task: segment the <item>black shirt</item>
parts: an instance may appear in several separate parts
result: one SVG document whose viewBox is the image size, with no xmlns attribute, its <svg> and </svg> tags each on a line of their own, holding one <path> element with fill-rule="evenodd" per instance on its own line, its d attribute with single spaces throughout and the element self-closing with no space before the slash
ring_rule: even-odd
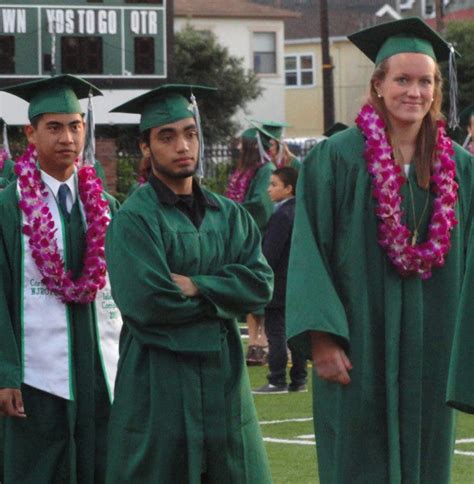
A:
<svg viewBox="0 0 474 484">
<path fill-rule="evenodd" d="M 197 181 L 193 178 L 192 194 L 180 195 L 176 194 L 164 183 L 152 173 L 151 173 L 148 181 L 154 190 L 159 201 L 165 205 L 174 206 L 188 217 L 198 230 L 204 218 L 206 208 L 217 210 L 220 208 L 214 201 L 209 199 L 201 189 Z"/>
</svg>

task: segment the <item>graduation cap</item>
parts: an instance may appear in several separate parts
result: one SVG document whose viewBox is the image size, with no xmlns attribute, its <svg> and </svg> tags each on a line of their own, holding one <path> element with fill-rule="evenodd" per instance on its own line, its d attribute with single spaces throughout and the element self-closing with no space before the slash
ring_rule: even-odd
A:
<svg viewBox="0 0 474 484">
<path fill-rule="evenodd" d="M 349 126 L 345 124 L 340 122 L 337 122 L 334 124 L 323 133 L 323 136 L 329 137 L 335 134 L 348 128 Z"/>
<path fill-rule="evenodd" d="M 261 133 L 262 137 L 262 141 L 269 145 L 269 140 L 272 139 L 280 143 L 282 136 L 284 127 L 289 127 L 290 125 L 284 122 L 270 121 L 262 121 L 252 120 L 251 125 Z"/>
<path fill-rule="evenodd" d="M 90 83 L 78 77 L 67 74 L 19 84 L 2 89 L 2 90 L 19 97 L 29 103 L 28 116 L 30 121 L 37 116 L 43 114 L 50 113 L 71 114 L 84 112 L 78 100 L 87 97 L 90 95 L 102 95 L 101 91 Z"/>
<path fill-rule="evenodd" d="M 377 25 L 349 35 L 348 39 L 354 44 L 377 65 L 386 59 L 396 54 L 403 53 L 421 53 L 429 56 L 436 61 L 449 61 L 450 108 L 449 119 L 449 124 L 452 129 L 458 125 L 459 119 L 457 108 L 457 79 L 455 58 L 459 56 L 452 44 L 447 42 L 436 32 L 427 25 L 424 21 L 417 17 L 407 18 Z"/>
<path fill-rule="evenodd" d="M 468 126 L 470 123 L 471 119 L 474 115 L 474 103 L 472 103 L 472 104 L 463 109 L 460 113 L 460 125 L 463 126 Z"/>
<path fill-rule="evenodd" d="M 277 156 L 278 162 L 280 161 L 283 155 L 283 145 L 280 143 L 282 138 L 283 128 L 291 126 L 285 122 L 269 121 L 263 121 L 251 120 L 250 123 L 255 129 L 261 159 L 267 161 L 272 161 L 267 152 L 271 145 L 270 141 L 273 140 L 277 142 L 280 146 L 279 152 Z"/>
<path fill-rule="evenodd" d="M 205 97 L 218 90 L 215 88 L 197 85 L 177 84 L 165 84 L 156 88 L 126 102 L 114 108 L 110 112 L 117 112 L 137 114 L 141 114 L 140 125 L 140 133 L 148 129 L 195 116 L 196 107 L 195 98 Z"/>
<path fill-rule="evenodd" d="M 186 84 L 164 84 L 135 98 L 114 108 L 109 112 L 117 112 L 137 114 L 141 114 L 139 129 L 143 132 L 154 127 L 158 127 L 166 124 L 173 123 L 188 118 L 195 118 L 198 132 L 199 142 L 199 163 L 197 172 L 197 176 L 202 178 L 204 176 L 202 159 L 204 159 L 204 142 L 202 134 L 200 115 L 196 100 L 196 96 L 199 98 L 208 96 L 218 90 L 215 88 L 206 86 Z"/>
<path fill-rule="evenodd" d="M 247 139 L 252 140 L 256 140 L 257 133 L 257 129 L 255 128 L 248 128 L 242 132 L 241 137 Z"/>
<path fill-rule="evenodd" d="M 436 61 L 443 61 L 448 60 L 453 49 L 451 45 L 447 42 L 436 32 L 418 17 L 410 17 L 403 19 L 381 24 L 359 31 L 348 36 L 349 40 L 353 43 L 368 57 L 377 65 L 389 57 L 396 54 L 409 52 L 420 53 L 430 56 Z M 454 51 L 457 56 L 460 55 Z"/>
</svg>

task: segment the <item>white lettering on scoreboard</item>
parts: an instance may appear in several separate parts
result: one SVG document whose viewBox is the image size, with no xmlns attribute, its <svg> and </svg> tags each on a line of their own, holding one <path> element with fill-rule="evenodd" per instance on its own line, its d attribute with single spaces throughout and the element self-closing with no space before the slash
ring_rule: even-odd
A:
<svg viewBox="0 0 474 484">
<path fill-rule="evenodd" d="M 99 34 L 108 34 L 113 35 L 117 33 L 117 28 L 118 22 L 117 15 L 117 11 L 113 10 L 95 10 L 73 9 L 46 9 L 48 33 L 52 34 L 54 32 L 58 34 L 86 34 L 90 35 Z"/>
<path fill-rule="evenodd" d="M 135 11 L 131 11 L 130 18 L 130 30 L 135 34 L 144 34 L 153 35 L 158 33 L 158 28 L 157 24 L 158 20 L 156 11 Z"/>
<path fill-rule="evenodd" d="M 0 11 L 0 32 L 6 34 L 13 34 L 26 33 L 27 29 L 26 18 L 26 9 L 2 8 Z"/>
<path fill-rule="evenodd" d="M 113 35 L 117 33 L 118 23 L 118 16 L 116 10 L 80 9 L 46 9 L 47 23 L 47 27 L 48 33 L 65 34 L 85 34 L 89 35 L 102 34 L 106 34 Z M 130 13 L 130 31 L 138 35 L 154 35 L 158 34 L 158 15 L 156 11 L 148 10 L 132 10 Z"/>
</svg>

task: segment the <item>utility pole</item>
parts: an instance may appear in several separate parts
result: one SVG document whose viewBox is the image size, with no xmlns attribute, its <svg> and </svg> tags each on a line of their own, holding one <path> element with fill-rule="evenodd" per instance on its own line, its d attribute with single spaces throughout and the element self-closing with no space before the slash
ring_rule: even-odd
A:
<svg viewBox="0 0 474 484">
<path fill-rule="evenodd" d="M 324 130 L 329 129 L 334 123 L 334 104 L 333 71 L 333 66 L 331 60 L 329 49 L 329 30 L 328 9 L 327 0 L 320 0 L 320 23 L 321 39 L 322 61 L 323 93 Z"/>
<path fill-rule="evenodd" d="M 442 33 L 444 30 L 444 0 L 436 0 L 435 8 L 436 16 L 436 28 L 438 32 L 438 33 Z"/>
</svg>

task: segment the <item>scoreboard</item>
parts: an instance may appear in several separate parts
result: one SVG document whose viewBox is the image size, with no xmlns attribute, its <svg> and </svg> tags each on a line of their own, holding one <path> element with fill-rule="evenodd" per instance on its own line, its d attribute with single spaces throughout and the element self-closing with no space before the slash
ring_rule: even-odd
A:
<svg viewBox="0 0 474 484">
<path fill-rule="evenodd" d="M 75 74 L 103 85 L 114 87 L 130 86 L 132 81 L 138 87 L 146 87 L 147 81 L 165 80 L 169 74 L 168 61 L 172 28 L 172 2 L 168 0 L 151 0 L 140 2 L 136 0 L 112 1 L 97 0 L 64 2 L 53 1 L 43 2 L 23 0 L 16 2 L 7 0 L 7 4 L 0 4 L 0 85 L 11 84 L 12 79 L 21 81 L 63 73 Z"/>
</svg>

